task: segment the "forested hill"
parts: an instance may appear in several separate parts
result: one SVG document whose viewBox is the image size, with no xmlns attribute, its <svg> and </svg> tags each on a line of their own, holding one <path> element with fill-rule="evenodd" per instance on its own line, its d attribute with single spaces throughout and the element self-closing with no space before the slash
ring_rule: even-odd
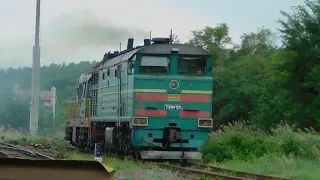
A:
<svg viewBox="0 0 320 180">
<path fill-rule="evenodd" d="M 16 128 L 21 127 L 28 128 L 29 114 L 29 104 L 30 98 L 21 98 L 17 100 L 13 100 L 13 95 L 14 85 L 19 85 L 19 90 L 31 90 L 31 79 L 32 77 L 31 68 L 17 68 L 19 69 L 7 68 L 9 69 L 0 71 L 0 77 L 2 84 L 0 87 L 0 117 L 1 115 L 0 124 L 9 124 Z M 51 87 L 55 86 L 57 90 L 57 106 L 56 113 L 57 122 L 59 125 L 63 125 L 64 112 L 63 105 L 64 101 L 75 98 L 76 92 L 77 79 L 81 73 L 88 72 L 90 71 L 92 67 L 96 62 L 87 62 L 64 64 L 53 64 L 41 67 L 40 91 L 50 91 Z M 44 127 L 51 128 L 52 124 L 51 109 L 45 109 L 42 102 L 40 105 L 40 127 Z"/>
<path fill-rule="evenodd" d="M 81 73 L 87 72 L 91 70 L 91 68 L 95 62 L 84 61 L 79 63 L 61 64 L 51 64 L 48 66 L 43 66 L 40 71 L 41 75 L 40 84 L 40 89 L 44 91 L 50 91 L 51 86 L 55 86 L 57 89 L 58 96 L 66 98 L 71 96 L 75 94 L 71 89 L 75 87 L 76 83 L 76 79 L 78 78 Z M 18 84 L 21 90 L 31 90 L 31 68 L 26 68 L 19 68 L 17 69 L 9 68 L 5 71 L 0 71 L 0 79 L 3 79 L 0 93 L 13 93 L 13 85 Z M 3 96 L 0 97 L 3 98 Z"/>
<path fill-rule="evenodd" d="M 229 34 L 229 26 L 223 23 L 213 27 L 206 27 L 200 30 L 192 31 L 192 35 L 188 43 L 195 46 L 200 46 L 210 51 L 213 56 L 213 70 L 214 86 L 213 93 L 215 117 L 215 124 L 223 124 L 233 121 L 248 121 L 264 128 L 269 128 L 283 122 L 290 124 L 295 124 L 301 127 L 313 127 L 319 129 L 320 121 L 320 38 L 320 13 L 320 1 L 307 1 L 304 7 L 300 6 L 292 13 L 284 13 L 279 22 L 281 26 L 279 33 L 283 41 L 280 49 L 274 44 L 277 38 L 274 33 L 267 29 L 259 29 L 255 32 L 244 33 L 241 37 L 242 41 L 240 44 L 233 44 Z M 63 125 L 63 107 L 62 102 L 75 95 L 76 78 L 82 73 L 89 71 L 92 66 L 91 62 L 82 62 L 78 64 L 72 63 L 68 65 L 52 65 L 41 68 L 41 90 L 48 90 L 54 85 L 57 89 L 59 101 L 58 116 L 59 122 Z M 13 122 L 28 122 L 28 105 L 7 100 L 3 101 L 13 90 L 14 84 L 18 84 L 21 89 L 30 89 L 31 75 L 30 67 L 22 69 L 9 69 L 5 72 L 0 72 L 0 76 L 2 80 L 1 93 L 2 102 L 7 103 L 3 106 L 0 122 L 14 124 Z M 50 127 L 50 118 L 46 116 L 49 112 L 41 115 L 41 125 Z M 175 42 L 179 40 L 175 37 Z M 21 115 L 22 111 L 26 114 Z"/>
</svg>

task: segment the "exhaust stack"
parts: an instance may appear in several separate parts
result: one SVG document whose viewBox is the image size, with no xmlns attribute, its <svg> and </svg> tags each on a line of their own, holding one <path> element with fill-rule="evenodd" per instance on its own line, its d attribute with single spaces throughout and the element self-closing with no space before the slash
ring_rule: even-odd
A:
<svg viewBox="0 0 320 180">
<path fill-rule="evenodd" d="M 151 40 L 149 39 L 144 39 L 144 46 L 148 46 L 151 45 Z"/>
<path fill-rule="evenodd" d="M 129 38 L 128 41 L 127 46 L 127 50 L 129 50 L 133 49 L 134 38 L 133 40 L 133 38 Z"/>
</svg>

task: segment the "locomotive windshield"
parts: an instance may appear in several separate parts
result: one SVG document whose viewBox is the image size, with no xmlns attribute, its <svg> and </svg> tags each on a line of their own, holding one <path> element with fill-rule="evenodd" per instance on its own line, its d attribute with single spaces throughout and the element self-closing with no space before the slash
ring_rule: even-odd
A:
<svg viewBox="0 0 320 180">
<path fill-rule="evenodd" d="M 205 57 L 179 57 L 178 62 L 178 74 L 191 75 L 204 75 L 206 72 L 206 65 L 207 65 Z"/>
<path fill-rule="evenodd" d="M 140 69 L 140 73 L 143 74 L 168 74 L 170 70 L 170 59 L 167 57 L 149 56 L 143 56 L 141 59 Z"/>
</svg>

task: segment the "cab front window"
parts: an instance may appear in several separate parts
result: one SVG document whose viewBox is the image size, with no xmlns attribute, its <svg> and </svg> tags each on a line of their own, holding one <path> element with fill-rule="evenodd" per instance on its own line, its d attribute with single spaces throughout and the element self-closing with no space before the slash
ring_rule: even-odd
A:
<svg viewBox="0 0 320 180">
<path fill-rule="evenodd" d="M 168 57 L 150 56 L 142 56 L 141 58 L 140 69 L 140 73 L 143 74 L 169 74 L 170 70 L 170 60 Z"/>
<path fill-rule="evenodd" d="M 206 73 L 206 65 L 207 67 L 206 58 L 204 57 L 179 57 L 178 62 L 178 74 L 189 75 L 205 75 Z"/>
</svg>

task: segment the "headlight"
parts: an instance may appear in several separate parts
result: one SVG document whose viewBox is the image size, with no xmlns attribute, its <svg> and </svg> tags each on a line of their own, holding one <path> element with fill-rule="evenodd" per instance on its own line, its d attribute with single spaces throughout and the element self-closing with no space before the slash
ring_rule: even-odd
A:
<svg viewBox="0 0 320 180">
<path fill-rule="evenodd" d="M 199 118 L 198 121 L 198 127 L 201 128 L 212 128 L 213 126 L 213 119 L 205 119 Z"/>
<path fill-rule="evenodd" d="M 132 125 L 135 126 L 148 126 L 148 117 L 133 117 L 132 120 Z"/>
</svg>

